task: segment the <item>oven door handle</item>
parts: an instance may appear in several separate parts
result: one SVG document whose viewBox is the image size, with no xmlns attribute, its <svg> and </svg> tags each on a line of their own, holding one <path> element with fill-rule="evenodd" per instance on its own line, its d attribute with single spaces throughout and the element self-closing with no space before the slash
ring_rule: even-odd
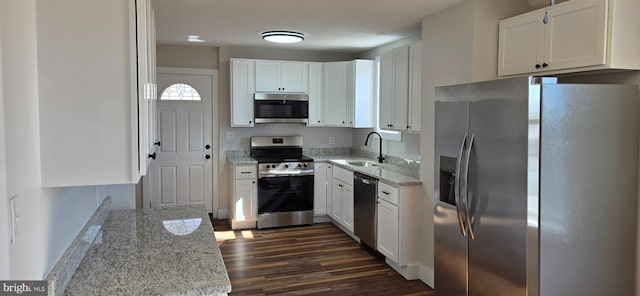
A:
<svg viewBox="0 0 640 296">
<path fill-rule="evenodd" d="M 265 173 L 258 173 L 258 179 L 273 177 L 288 177 L 307 176 L 312 176 L 314 175 L 313 171 L 308 171 L 310 172 L 305 172 L 297 174 L 293 174 L 285 173 L 281 174 Z"/>
</svg>

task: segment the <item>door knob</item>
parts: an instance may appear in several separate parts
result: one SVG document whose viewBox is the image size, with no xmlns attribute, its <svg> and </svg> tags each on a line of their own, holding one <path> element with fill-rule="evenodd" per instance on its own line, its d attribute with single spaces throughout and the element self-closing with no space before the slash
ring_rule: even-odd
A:
<svg viewBox="0 0 640 296">
<path fill-rule="evenodd" d="M 152 153 L 154 154 L 148 154 L 148 158 L 150 158 L 154 160 L 156 159 L 156 152 Z"/>
<path fill-rule="evenodd" d="M 210 149 L 211 147 L 208 143 L 206 146 L 205 144 L 205 149 Z"/>
<path fill-rule="evenodd" d="M 212 157 L 208 154 L 206 155 L 205 156 L 206 159 L 210 159 Z"/>
</svg>

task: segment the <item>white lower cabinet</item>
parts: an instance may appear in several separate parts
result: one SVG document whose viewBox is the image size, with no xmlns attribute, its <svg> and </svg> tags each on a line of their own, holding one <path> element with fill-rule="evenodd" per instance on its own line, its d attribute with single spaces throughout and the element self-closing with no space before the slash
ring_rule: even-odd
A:
<svg viewBox="0 0 640 296">
<path fill-rule="evenodd" d="M 399 210 L 398 206 L 383 199 L 378 200 L 377 210 L 378 216 L 377 227 L 379 235 L 377 239 L 378 251 L 393 262 L 398 262 L 399 228 Z"/>
<path fill-rule="evenodd" d="M 378 251 L 386 257 L 386 262 L 406 278 L 411 280 L 419 278 L 419 251 L 420 239 L 419 224 L 415 221 L 420 221 L 421 217 L 420 212 L 420 207 L 421 185 L 409 185 L 396 187 L 382 182 L 378 182 L 377 229 L 377 237 Z"/>
<path fill-rule="evenodd" d="M 353 233 L 354 213 L 354 202 L 353 179 L 353 172 L 339 167 L 334 166 L 332 172 L 332 209 L 331 218 L 347 230 Z"/>
<path fill-rule="evenodd" d="M 331 216 L 333 220 L 339 223 L 342 223 L 343 217 L 343 193 L 344 183 L 334 179 L 332 183 L 332 209 Z"/>
<path fill-rule="evenodd" d="M 353 231 L 354 229 L 354 195 L 353 186 L 349 185 L 345 185 L 342 189 L 343 199 L 343 221 L 342 223 L 348 230 Z"/>
<path fill-rule="evenodd" d="M 332 195 L 333 173 L 333 165 L 329 163 L 328 163 L 326 167 L 326 207 L 327 215 L 330 216 L 332 215 Z"/>
<path fill-rule="evenodd" d="M 232 199 L 231 201 L 230 222 L 232 229 L 255 228 L 257 219 L 257 180 L 256 165 L 241 165 L 239 166 L 234 166 L 232 170 L 232 188 L 231 193 Z"/>
<path fill-rule="evenodd" d="M 327 214 L 327 164 L 325 163 L 315 163 L 314 166 L 314 216 L 328 215 Z"/>
</svg>

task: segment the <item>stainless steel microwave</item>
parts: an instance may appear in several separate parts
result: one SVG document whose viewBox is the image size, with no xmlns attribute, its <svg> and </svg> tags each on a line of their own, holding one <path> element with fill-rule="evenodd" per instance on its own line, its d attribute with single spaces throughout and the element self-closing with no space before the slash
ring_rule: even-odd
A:
<svg viewBox="0 0 640 296">
<path fill-rule="evenodd" d="M 307 94 L 295 94 L 265 93 L 254 93 L 254 111 L 255 123 L 308 123 L 309 100 Z"/>
</svg>

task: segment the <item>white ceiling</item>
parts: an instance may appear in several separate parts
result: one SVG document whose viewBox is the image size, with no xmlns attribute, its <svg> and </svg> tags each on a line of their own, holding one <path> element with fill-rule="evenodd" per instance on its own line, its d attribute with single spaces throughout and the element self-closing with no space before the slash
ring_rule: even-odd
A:
<svg viewBox="0 0 640 296">
<path fill-rule="evenodd" d="M 157 29 L 157 40 L 159 44 L 189 44 L 186 39 L 190 35 L 197 35 L 206 42 L 198 45 L 257 47 L 279 47 L 283 48 L 343 52 L 357 52 L 372 48 L 411 36 L 420 30 L 422 17 L 458 3 L 463 0 L 179 0 L 154 0 L 154 4 Z M 262 40 L 259 33 L 270 30 L 287 30 L 301 32 L 307 36 L 302 43 L 285 45 L 275 45 Z"/>
</svg>

